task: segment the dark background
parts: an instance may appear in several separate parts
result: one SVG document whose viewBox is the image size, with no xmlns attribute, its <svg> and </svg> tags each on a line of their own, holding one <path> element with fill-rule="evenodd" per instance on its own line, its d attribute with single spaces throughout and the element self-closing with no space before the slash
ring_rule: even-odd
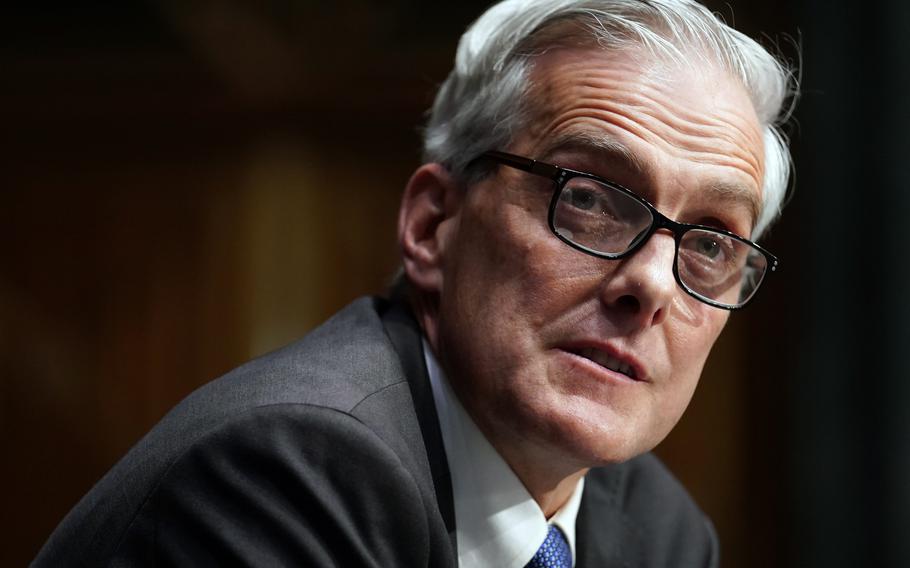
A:
<svg viewBox="0 0 910 568">
<path fill-rule="evenodd" d="M 411 1 L 171 0 L 159 2 L 25 3 L 4 10 L 0 30 L 0 413 L 3 446 L 0 566 L 25 565 L 74 502 L 165 412 L 192 389 L 244 361 L 298 337 L 354 297 L 381 290 L 396 267 L 395 218 L 400 191 L 419 160 L 418 126 L 452 60 L 457 37 L 487 2 L 433 4 Z M 803 97 L 790 130 L 797 169 L 796 188 L 783 220 L 763 242 L 782 259 L 782 267 L 749 310 L 734 314 L 709 363 L 690 411 L 658 451 L 715 521 L 722 540 L 725 567 L 910 566 L 910 384 L 908 302 L 910 116 L 907 109 L 910 5 L 900 2 L 863 3 L 815 0 L 707 3 L 742 30 L 795 60 L 792 38 L 802 45 Z"/>
</svg>

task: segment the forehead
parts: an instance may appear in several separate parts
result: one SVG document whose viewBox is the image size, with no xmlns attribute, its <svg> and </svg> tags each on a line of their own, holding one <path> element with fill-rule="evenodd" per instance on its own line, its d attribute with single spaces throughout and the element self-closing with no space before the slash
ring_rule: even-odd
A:
<svg viewBox="0 0 910 568">
<path fill-rule="evenodd" d="M 690 65 L 661 61 L 641 51 L 608 51 L 598 48 L 559 48 L 535 58 L 531 71 L 531 117 L 527 131 L 516 141 L 516 149 L 541 158 L 562 146 L 588 147 L 626 165 L 640 174 L 647 174 L 654 183 L 663 182 L 685 183 L 723 189 L 726 196 L 745 192 L 756 210 L 760 205 L 764 158 L 761 128 L 745 88 L 725 71 L 695 55 Z"/>
</svg>

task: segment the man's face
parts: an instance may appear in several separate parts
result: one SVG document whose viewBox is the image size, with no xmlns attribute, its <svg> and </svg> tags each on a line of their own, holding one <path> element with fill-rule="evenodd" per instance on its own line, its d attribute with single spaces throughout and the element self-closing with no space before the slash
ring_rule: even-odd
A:
<svg viewBox="0 0 910 568">
<path fill-rule="evenodd" d="M 676 424 L 691 398 L 708 354 L 729 313 L 691 299 L 673 278 L 674 239 L 668 231 L 659 231 L 631 257 L 618 261 L 595 258 L 568 247 L 549 232 L 546 216 L 554 185 L 549 180 L 501 166 L 492 175 L 467 189 L 455 219 L 442 242 L 442 281 L 435 348 L 462 403 L 493 444 L 510 462 L 544 455 L 560 459 L 570 468 L 627 460 L 656 446 Z M 506 151 L 598 175 L 642 194 L 672 220 L 720 227 L 748 237 L 754 222 L 754 203 L 760 200 L 763 160 L 761 129 L 744 88 L 721 71 L 710 68 L 682 69 L 633 53 L 608 53 L 598 49 L 561 49 L 539 57 L 531 74 L 535 110 L 533 124 Z"/>
</svg>

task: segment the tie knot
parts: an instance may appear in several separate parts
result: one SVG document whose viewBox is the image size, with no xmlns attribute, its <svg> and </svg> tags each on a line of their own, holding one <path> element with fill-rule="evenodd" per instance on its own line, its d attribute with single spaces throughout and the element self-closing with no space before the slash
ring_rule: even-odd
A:
<svg viewBox="0 0 910 568">
<path fill-rule="evenodd" d="M 548 531 L 547 537 L 534 556 L 525 568 L 572 568 L 572 558 L 571 551 L 565 537 L 560 529 L 554 525 L 550 525 Z"/>
</svg>

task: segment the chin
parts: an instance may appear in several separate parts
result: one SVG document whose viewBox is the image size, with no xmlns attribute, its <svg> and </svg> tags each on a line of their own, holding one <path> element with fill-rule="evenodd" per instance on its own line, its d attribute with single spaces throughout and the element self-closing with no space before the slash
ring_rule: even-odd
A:
<svg viewBox="0 0 910 568">
<path fill-rule="evenodd" d="M 571 413 L 555 413 L 551 410 L 544 415 L 538 417 L 538 424 L 549 424 L 540 434 L 544 439 L 552 454 L 578 468 L 586 468 L 621 463 L 653 449 L 663 438 L 666 434 L 655 433 L 652 425 L 644 424 L 618 412 L 611 408 L 604 408 L 588 401 L 585 405 L 575 405 L 576 411 Z M 562 410 L 570 407 L 563 405 Z"/>
<path fill-rule="evenodd" d="M 621 463 L 629 460 L 650 450 L 653 446 L 649 444 L 643 444 L 638 440 L 630 440 L 628 436 L 620 435 L 606 435 L 584 442 L 574 444 L 571 449 L 577 460 L 584 463 L 586 467 L 595 467 Z"/>
</svg>

